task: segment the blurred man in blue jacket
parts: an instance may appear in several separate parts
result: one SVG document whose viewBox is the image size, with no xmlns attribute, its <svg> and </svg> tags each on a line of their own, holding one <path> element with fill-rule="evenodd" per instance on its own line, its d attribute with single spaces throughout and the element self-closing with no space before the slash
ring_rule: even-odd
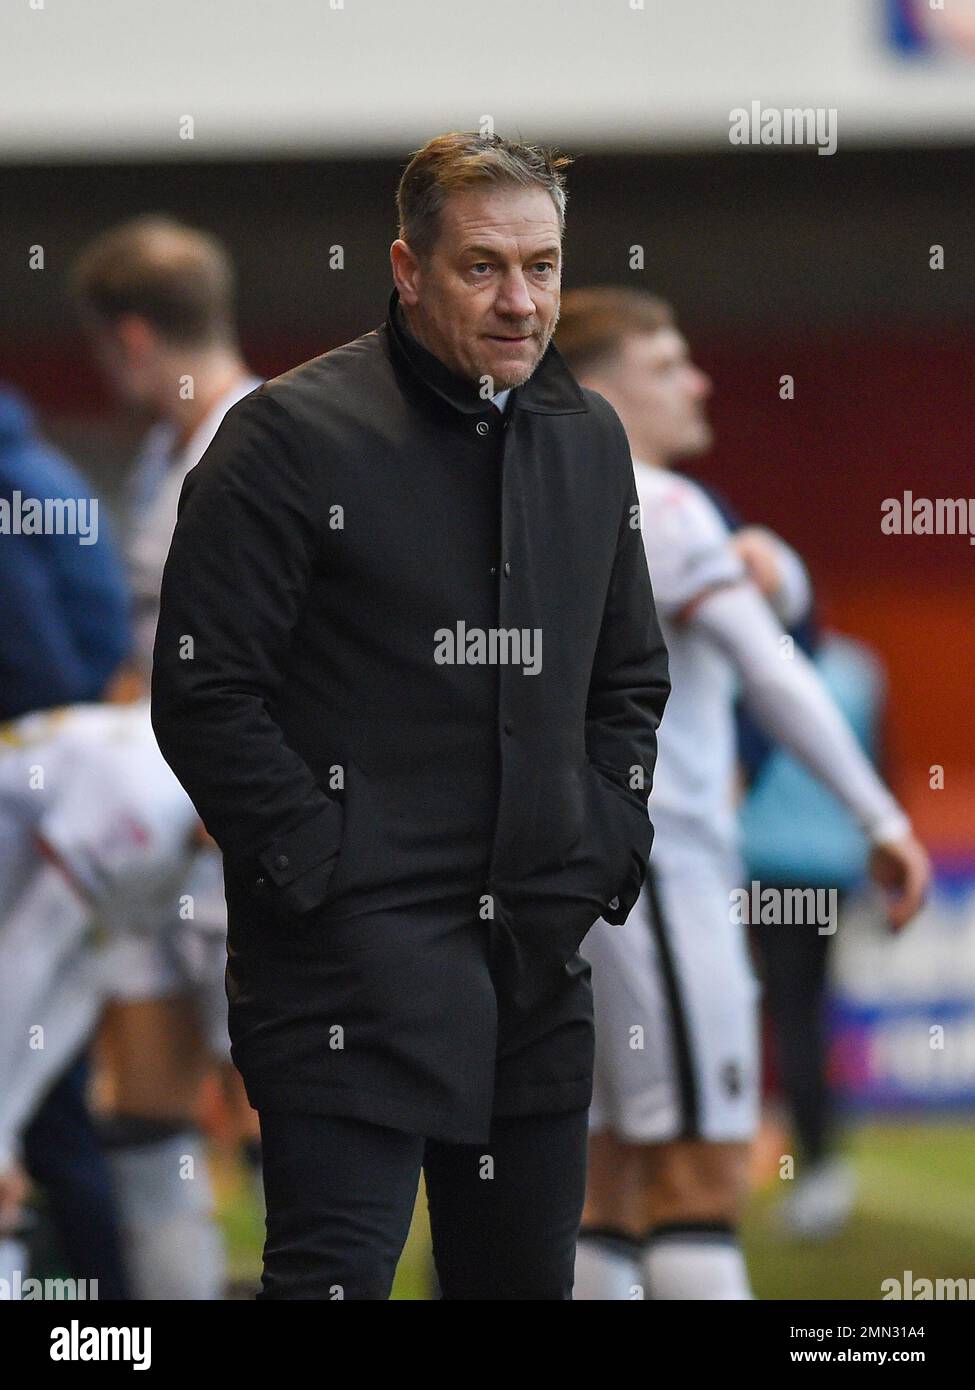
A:
<svg viewBox="0 0 975 1390">
<path fill-rule="evenodd" d="M 0 591 L 4 601 L 0 616 L 0 720 L 58 705 L 98 700 L 130 652 L 130 600 L 123 567 L 105 517 L 99 517 L 94 542 L 75 534 L 17 534 L 7 529 L 0 530 Z M 0 387 L 0 511 L 4 500 L 15 517 L 21 499 L 91 501 L 91 488 L 69 462 L 39 435 L 27 400 L 10 387 Z"/>
<path fill-rule="evenodd" d="M 124 569 L 109 528 L 85 479 L 38 431 L 29 403 L 10 386 L 0 386 L 0 673 L 0 722 L 32 711 L 102 699 L 132 648 L 129 592 Z M 109 1168 L 96 1139 L 87 1107 L 87 1052 L 83 1050 L 52 1088 L 25 1135 L 25 1159 L 30 1176 L 43 1185 L 70 1271 L 76 1277 L 97 1279 L 101 1298 L 127 1298 Z M 53 505 L 63 518 L 85 517 L 87 534 L 66 527 L 59 534 L 47 526 L 35 535 L 23 521 L 30 506 Z M 5 980 L 1 987 L 16 990 L 17 980 Z"/>
</svg>

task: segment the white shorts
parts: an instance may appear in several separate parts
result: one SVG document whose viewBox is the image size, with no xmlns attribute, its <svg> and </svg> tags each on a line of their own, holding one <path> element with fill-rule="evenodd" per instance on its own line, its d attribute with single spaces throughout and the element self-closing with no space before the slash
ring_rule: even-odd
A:
<svg viewBox="0 0 975 1390">
<path fill-rule="evenodd" d="M 102 952 L 111 998 L 127 1002 L 190 994 L 197 1010 L 201 1027 L 211 1052 L 219 1059 L 229 1058 L 228 1007 L 225 989 L 226 951 L 226 910 L 220 854 L 211 848 L 195 854 L 180 893 L 193 898 L 193 916 L 182 916 L 171 895 L 155 917 L 147 908 L 140 930 L 114 930 Z"/>
<path fill-rule="evenodd" d="M 624 1141 L 643 1143 L 699 1138 L 715 1142 L 750 1141 L 758 1124 L 760 1084 L 758 985 L 751 963 L 745 927 L 731 921 L 731 893 L 739 884 L 737 859 L 702 851 L 659 854 L 655 845 L 642 895 L 622 927 L 598 921 L 583 943 L 582 952 L 591 963 L 596 1029 L 594 1093 L 590 1116 L 591 1132 L 608 1130 Z"/>
<path fill-rule="evenodd" d="M 173 953 L 170 940 L 163 935 L 134 934 L 114 935 L 101 949 L 104 972 L 112 998 L 124 1002 L 161 999 L 185 992 L 187 987 Z"/>
</svg>

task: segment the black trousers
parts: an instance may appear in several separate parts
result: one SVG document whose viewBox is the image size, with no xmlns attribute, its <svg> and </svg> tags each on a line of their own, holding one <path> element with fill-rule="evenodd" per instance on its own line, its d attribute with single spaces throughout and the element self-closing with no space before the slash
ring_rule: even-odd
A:
<svg viewBox="0 0 975 1390">
<path fill-rule="evenodd" d="M 494 1119 L 488 1144 L 452 1144 L 350 1118 L 268 1110 L 260 1110 L 267 1226 L 261 1299 L 387 1299 L 410 1224 L 422 1166 L 425 1177 L 435 1262 L 443 1299 L 528 1300 L 571 1300 L 576 1242 L 585 1194 L 588 1107 L 558 1114 Z"/>
<path fill-rule="evenodd" d="M 827 1157 L 834 1143 L 834 1109 L 827 1074 L 828 1047 L 826 1003 L 831 934 L 820 935 L 814 926 L 757 924 L 752 927 L 763 977 L 765 1009 L 772 1025 L 783 1095 L 794 1123 L 800 1154 L 809 1165 Z M 841 889 L 838 893 L 838 906 L 841 911 L 846 895 Z M 763 886 L 796 887 L 763 880 Z"/>
<path fill-rule="evenodd" d="M 106 1300 L 126 1300 L 130 1298 L 118 1228 L 118 1216 L 110 1169 L 88 1107 L 87 1092 L 89 1064 L 87 1046 L 64 1071 L 36 1112 L 24 1135 L 24 1158 L 29 1175 L 46 1189 L 46 1196 L 69 1273 L 76 1278 L 97 1279 L 99 1297 Z"/>
</svg>

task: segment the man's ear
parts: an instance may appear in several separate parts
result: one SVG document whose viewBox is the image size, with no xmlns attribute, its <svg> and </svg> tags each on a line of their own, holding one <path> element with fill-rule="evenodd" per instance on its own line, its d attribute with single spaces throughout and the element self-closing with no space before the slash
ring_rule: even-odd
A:
<svg viewBox="0 0 975 1390">
<path fill-rule="evenodd" d="M 398 237 L 390 246 L 390 256 L 393 278 L 401 300 L 407 306 L 414 306 L 419 301 L 420 281 L 422 273 L 419 261 L 407 242 Z"/>
</svg>

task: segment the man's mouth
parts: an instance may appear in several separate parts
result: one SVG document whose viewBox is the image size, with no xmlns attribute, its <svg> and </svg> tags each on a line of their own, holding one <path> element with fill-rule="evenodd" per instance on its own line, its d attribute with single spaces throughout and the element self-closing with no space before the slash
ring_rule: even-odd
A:
<svg viewBox="0 0 975 1390">
<path fill-rule="evenodd" d="M 527 341 L 533 336 L 530 334 L 516 336 L 502 335 L 488 335 L 492 340 L 496 341 L 518 343 Z"/>
</svg>

